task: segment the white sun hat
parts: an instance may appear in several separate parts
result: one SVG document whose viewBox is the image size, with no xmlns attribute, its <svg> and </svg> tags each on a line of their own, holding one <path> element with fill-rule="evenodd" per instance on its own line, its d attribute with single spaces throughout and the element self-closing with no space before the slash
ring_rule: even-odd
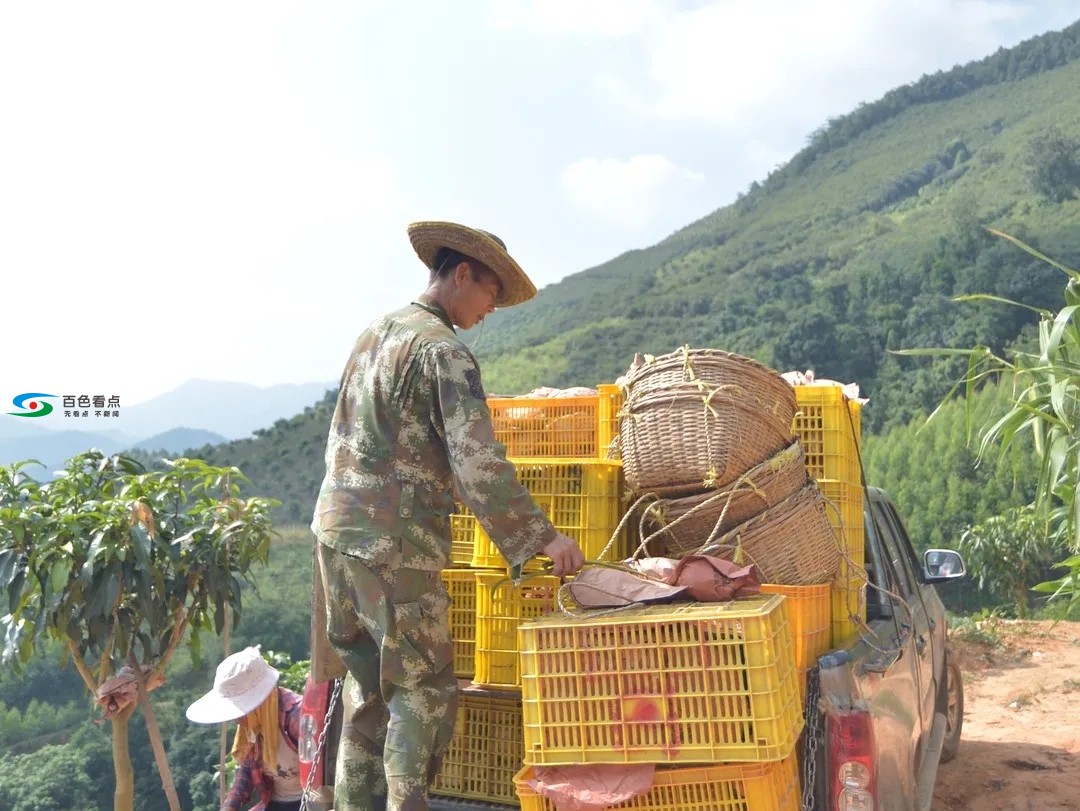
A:
<svg viewBox="0 0 1080 811">
<path fill-rule="evenodd" d="M 213 689 L 187 707 L 186 716 L 191 722 L 207 724 L 222 723 L 240 718 L 257 708 L 266 698 L 278 683 L 279 673 L 262 658 L 259 646 L 249 647 L 226 658 L 217 667 Z"/>
</svg>

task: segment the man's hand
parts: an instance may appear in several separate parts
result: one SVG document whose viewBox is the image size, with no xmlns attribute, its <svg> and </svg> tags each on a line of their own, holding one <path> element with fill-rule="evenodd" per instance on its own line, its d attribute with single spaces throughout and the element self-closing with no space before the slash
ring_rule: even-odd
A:
<svg viewBox="0 0 1080 811">
<path fill-rule="evenodd" d="M 576 541 L 569 537 L 560 533 L 549 543 L 542 550 L 554 563 L 553 574 L 560 577 L 575 574 L 580 570 L 584 562 L 584 556 Z"/>
</svg>

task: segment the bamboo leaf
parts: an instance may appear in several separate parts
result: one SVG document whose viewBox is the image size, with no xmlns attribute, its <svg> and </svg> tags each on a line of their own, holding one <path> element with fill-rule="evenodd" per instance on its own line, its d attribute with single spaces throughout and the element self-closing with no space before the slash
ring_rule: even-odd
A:
<svg viewBox="0 0 1080 811">
<path fill-rule="evenodd" d="M 1052 357 L 1057 354 L 1063 333 L 1080 306 L 1074 305 L 1063 308 L 1054 319 L 1052 329 L 1043 348 L 1042 360 L 1044 364 L 1049 364 Z"/>
<path fill-rule="evenodd" d="M 1055 594 L 1060 591 L 1063 586 L 1066 585 L 1070 578 L 1064 577 L 1054 581 L 1042 582 L 1031 587 L 1031 590 L 1035 592 Z"/>
<path fill-rule="evenodd" d="M 985 227 L 988 232 L 1013 244 L 1035 257 L 1068 275 L 1071 278 L 1080 281 L 1080 273 L 1077 272 L 1043 254 L 1019 239 L 991 227 Z"/>
<path fill-rule="evenodd" d="M 933 356 L 968 356 L 972 354 L 973 350 L 969 349 L 943 348 L 909 348 L 911 349 L 887 350 L 889 354 L 904 356 L 922 357 Z M 987 350 L 986 354 L 992 356 L 992 354 Z"/>
<path fill-rule="evenodd" d="M 1055 438 L 1048 450 L 1048 483 L 1052 489 L 1054 484 L 1060 479 L 1062 469 L 1065 463 L 1069 451 L 1067 437 L 1060 436 Z"/>
<path fill-rule="evenodd" d="M 985 301 L 1005 304 L 1025 309 L 1048 318 L 1052 316 L 1052 311 L 1047 309 L 1029 305 L 999 296 L 988 294 L 966 294 L 962 295 L 954 296 L 952 300 L 956 302 Z"/>
</svg>

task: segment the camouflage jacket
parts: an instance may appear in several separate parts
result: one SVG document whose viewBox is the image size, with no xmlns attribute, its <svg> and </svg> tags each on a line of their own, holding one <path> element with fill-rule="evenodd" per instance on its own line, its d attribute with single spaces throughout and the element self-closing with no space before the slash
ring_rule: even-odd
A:
<svg viewBox="0 0 1080 811">
<path fill-rule="evenodd" d="M 326 471 L 311 526 L 320 543 L 372 562 L 435 571 L 448 565 L 451 535 L 449 517 L 454 509 L 454 492 L 473 513 L 511 566 L 535 557 L 557 532 L 518 480 L 513 465 L 506 459 L 504 446 L 496 440 L 475 357 L 458 337 L 445 310 L 425 297 L 376 321 L 358 338 L 344 372 L 326 447 Z"/>
</svg>

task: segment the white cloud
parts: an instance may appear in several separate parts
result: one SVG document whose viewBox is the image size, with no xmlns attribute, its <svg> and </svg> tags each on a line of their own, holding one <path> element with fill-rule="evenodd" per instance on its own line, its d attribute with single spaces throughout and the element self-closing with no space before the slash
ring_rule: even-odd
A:
<svg viewBox="0 0 1080 811">
<path fill-rule="evenodd" d="M 5 293 L 25 305 L 6 315 L 8 328 L 25 337 L 39 331 L 38 318 L 62 327 L 39 337 L 33 356 L 8 357 L 4 376 L 28 381 L 44 368 L 61 369 L 66 386 L 112 383 L 128 400 L 156 392 L 182 363 L 201 377 L 258 377 L 273 383 L 286 349 L 314 331 L 328 331 L 319 318 L 338 305 L 341 283 L 332 279 L 334 269 L 372 259 L 391 225 L 401 233 L 404 219 L 395 166 L 383 156 L 341 142 L 311 110 L 281 38 L 297 9 L 286 4 L 159 7 L 137 3 L 124 6 L 66 6 L 63 15 L 6 9 L 0 29 L 0 104 L 10 125 L 0 130 L 0 220 L 3 224 L 0 265 L 6 269 Z M 332 244 L 339 252 L 316 264 L 311 259 Z M 269 321 L 296 325 L 267 336 Z M 184 347 L 170 350 L 170 365 L 161 362 L 163 346 Z M 262 347 L 283 346 L 276 359 Z M 128 359 L 120 366 L 118 341 Z"/>
<path fill-rule="evenodd" d="M 697 190 L 705 182 L 702 174 L 677 166 L 664 155 L 636 155 L 628 160 L 587 158 L 574 162 L 562 172 L 561 180 L 563 188 L 572 203 L 603 219 L 622 225 L 637 226 L 649 224 L 665 204 L 677 196 Z"/>
<path fill-rule="evenodd" d="M 1000 27 L 1030 14 L 1029 4 L 1002 0 L 800 0 L 725 0 L 669 16 L 645 38 L 645 70 L 612 72 L 593 83 L 618 104 L 664 119 L 703 120 L 741 130 L 761 126 L 763 119 L 783 119 L 787 126 L 808 131 L 823 123 L 822 108 L 839 115 L 862 101 L 869 101 L 894 86 L 915 80 L 923 71 L 941 69 L 991 53 L 1001 42 Z"/>
<path fill-rule="evenodd" d="M 669 15 L 673 3 L 665 0 L 492 0 L 488 25 L 497 30 L 524 30 L 536 34 L 560 36 L 570 35 L 620 38 L 640 33 Z"/>
</svg>

